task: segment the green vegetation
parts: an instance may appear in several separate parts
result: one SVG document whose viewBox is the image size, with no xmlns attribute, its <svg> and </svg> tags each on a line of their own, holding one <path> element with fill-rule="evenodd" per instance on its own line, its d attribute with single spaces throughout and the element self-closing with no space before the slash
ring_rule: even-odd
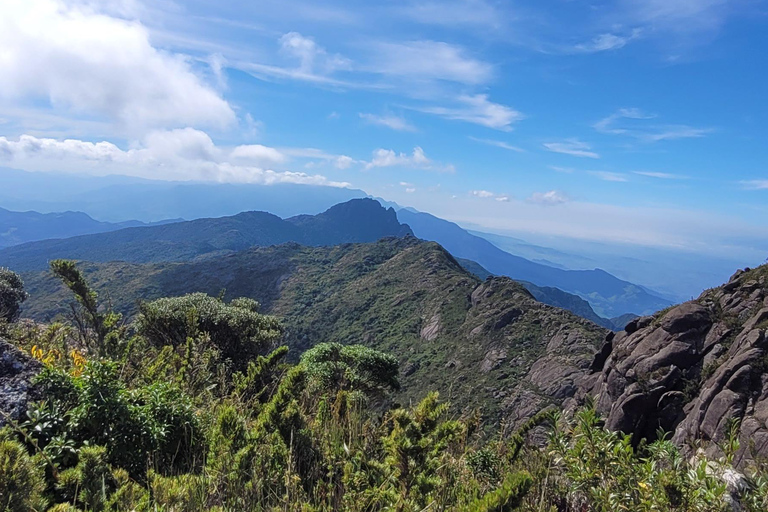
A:
<svg viewBox="0 0 768 512">
<path fill-rule="evenodd" d="M 28 296 L 24 289 L 22 280 L 18 274 L 8 269 L 0 268 L 0 321 L 11 322 L 15 321 L 18 317 L 20 313 L 22 303 L 26 300 Z"/>
<path fill-rule="evenodd" d="M 175 309 L 165 317 L 168 340 L 160 340 L 145 329 L 144 334 L 154 340 L 153 344 L 184 344 L 188 334 L 185 304 L 204 299 L 189 294 L 202 293 L 208 296 L 206 308 L 217 307 L 219 295 L 227 305 L 239 297 L 248 297 L 261 304 L 260 313 L 279 317 L 284 328 L 283 342 L 291 349 L 285 358 L 294 363 L 307 349 L 324 342 L 361 345 L 394 355 L 403 369 L 401 388 L 392 398 L 399 403 L 418 403 L 427 390 L 435 390 L 451 400 L 451 414 L 469 413 L 481 402 L 484 428 L 494 430 L 499 420 L 510 412 L 498 395 L 514 395 L 533 363 L 546 353 L 552 337 L 559 332 L 569 332 L 568 340 L 577 340 L 560 350 L 558 367 L 583 368 L 591 362 L 594 350 L 602 345 L 607 331 L 570 313 L 538 303 L 523 286 L 507 278 L 492 278 L 485 283 L 467 272 L 440 245 L 411 238 L 388 238 L 372 244 L 351 244 L 328 247 L 303 247 L 295 244 L 250 249 L 235 254 L 185 263 L 142 265 L 117 262 L 102 264 L 78 264 L 96 291 L 127 319 L 153 316 L 153 309 Z M 31 296 L 25 304 L 24 315 L 46 323 L 71 314 L 67 307 L 72 293 L 48 273 L 23 275 Z M 488 288 L 482 301 L 471 301 L 473 292 L 482 286 Z M 511 311 L 521 312 L 518 316 L 504 318 Z M 431 322 L 435 329 L 430 333 L 425 329 Z M 215 347 L 215 333 L 209 334 Z M 489 353 L 498 358 L 486 360 Z M 203 331 L 211 327 L 196 326 Z"/>
<path fill-rule="evenodd" d="M 656 510 L 711 512 L 728 510 L 728 499 L 737 499 L 748 512 L 764 511 L 768 503 L 768 480 L 755 468 L 740 488 L 729 493 L 722 478 L 739 446 L 736 435 L 731 436 L 722 461 L 687 460 L 665 439 L 634 448 L 628 436 L 606 431 L 590 406 L 569 417 L 548 409 L 532 417 L 506 438 L 482 435 L 477 412 L 451 418 L 449 406 L 436 392 L 423 391 L 423 398 L 408 408 L 390 404 L 390 396 L 400 387 L 397 359 L 371 348 L 337 343 L 317 344 L 293 364 L 285 363 L 287 347 L 278 347 L 280 329 L 275 319 L 261 315 L 252 299 L 224 301 L 200 294 L 143 304 L 141 316 L 130 326 L 98 332 L 112 312 L 102 304 L 79 316 L 84 325 L 4 326 L 5 336 L 44 362 L 45 368 L 36 380 L 44 400 L 29 408 L 26 421 L 0 429 L 0 511 L 278 511 L 523 511 L 543 512 L 588 510 L 642 512 Z M 69 283 L 84 309 L 96 305 L 98 298 L 75 266 L 58 262 L 52 266 Z M 118 337 L 111 350 L 102 351 L 97 340 Z M 240 362 L 230 359 L 241 349 Z"/>
</svg>

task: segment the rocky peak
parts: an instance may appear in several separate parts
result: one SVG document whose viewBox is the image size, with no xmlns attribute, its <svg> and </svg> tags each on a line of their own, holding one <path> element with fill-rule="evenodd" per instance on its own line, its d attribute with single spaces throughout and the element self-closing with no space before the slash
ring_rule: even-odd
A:
<svg viewBox="0 0 768 512">
<path fill-rule="evenodd" d="M 739 271 L 724 286 L 706 291 L 697 299 L 646 317 L 633 320 L 596 355 L 591 367 L 592 374 L 585 379 L 577 395 L 582 401 L 588 396 L 594 397 L 599 411 L 606 416 L 608 428 L 634 434 L 635 440 L 655 437 L 658 428 L 673 433 L 674 442 L 688 449 L 700 440 L 709 456 L 721 455 L 720 446 L 733 422 L 739 421 L 741 447 L 737 457 L 738 463 L 768 454 L 768 265 L 759 268 Z"/>
</svg>

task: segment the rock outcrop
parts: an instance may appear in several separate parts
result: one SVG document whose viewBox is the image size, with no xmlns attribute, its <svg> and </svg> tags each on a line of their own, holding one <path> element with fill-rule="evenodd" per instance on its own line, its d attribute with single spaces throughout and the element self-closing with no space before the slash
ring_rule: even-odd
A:
<svg viewBox="0 0 768 512">
<path fill-rule="evenodd" d="M 0 339 L 0 427 L 6 424 L 6 415 L 15 421 L 23 419 L 29 402 L 38 398 L 37 391 L 32 383 L 33 379 L 42 369 L 42 365 L 39 361 L 24 353 L 6 341 Z"/>
<path fill-rule="evenodd" d="M 634 439 L 654 438 L 658 429 L 673 433 L 673 441 L 689 450 L 700 443 L 709 456 L 722 455 L 720 447 L 734 425 L 738 426 L 740 446 L 735 463 L 741 464 L 751 459 L 768 456 L 768 265 L 757 269 L 739 271 L 724 286 L 706 291 L 697 299 L 650 316 L 639 318 L 628 323 L 624 330 L 608 341 L 591 365 L 592 374 L 584 379 L 576 396 L 581 401 L 592 395 L 598 409 L 606 418 L 606 427 L 633 434 Z"/>
</svg>

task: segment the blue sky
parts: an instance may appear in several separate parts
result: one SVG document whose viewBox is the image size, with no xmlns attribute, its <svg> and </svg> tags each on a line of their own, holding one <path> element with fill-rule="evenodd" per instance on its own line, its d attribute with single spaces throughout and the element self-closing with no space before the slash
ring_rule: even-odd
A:
<svg viewBox="0 0 768 512">
<path fill-rule="evenodd" d="M 768 256 L 768 106 L 768 3 L 760 0 L 658 0 L 498 2 L 480 0 L 355 2 L 263 1 L 256 2 L 8 0 L 0 18 L 0 164 L 21 169 L 102 174 L 129 174 L 156 179 L 273 183 L 283 181 L 352 187 L 460 222 L 499 232 L 532 233 L 633 244 L 755 260 Z"/>
</svg>

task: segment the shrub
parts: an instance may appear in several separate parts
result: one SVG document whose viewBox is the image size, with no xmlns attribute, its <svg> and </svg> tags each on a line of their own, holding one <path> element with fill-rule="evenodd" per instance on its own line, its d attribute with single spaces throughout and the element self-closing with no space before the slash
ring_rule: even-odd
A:
<svg viewBox="0 0 768 512">
<path fill-rule="evenodd" d="M 249 360 L 266 351 L 282 335 L 282 329 L 276 318 L 258 313 L 258 303 L 249 299 L 235 299 L 228 304 L 217 298 L 211 297 L 203 293 L 195 293 L 180 297 L 159 299 L 151 302 L 142 303 L 136 325 L 138 332 L 156 346 L 171 345 L 175 347 L 185 346 L 188 338 L 194 338 L 200 331 L 209 334 L 212 343 L 218 347 L 223 357 L 231 360 L 236 368 L 243 368 Z"/>
<path fill-rule="evenodd" d="M 28 454 L 23 445 L 13 440 L 7 439 L 0 439 L 0 510 L 11 512 L 25 512 L 37 510 L 42 511 L 45 504 L 41 496 L 45 488 L 45 484 L 42 470 Z"/>
<path fill-rule="evenodd" d="M 27 299 L 28 295 L 24 290 L 23 283 L 19 275 L 11 270 L 4 268 L 0 268 L 0 319 L 4 320 L 9 323 L 17 320 L 21 310 L 21 304 Z"/>
</svg>

